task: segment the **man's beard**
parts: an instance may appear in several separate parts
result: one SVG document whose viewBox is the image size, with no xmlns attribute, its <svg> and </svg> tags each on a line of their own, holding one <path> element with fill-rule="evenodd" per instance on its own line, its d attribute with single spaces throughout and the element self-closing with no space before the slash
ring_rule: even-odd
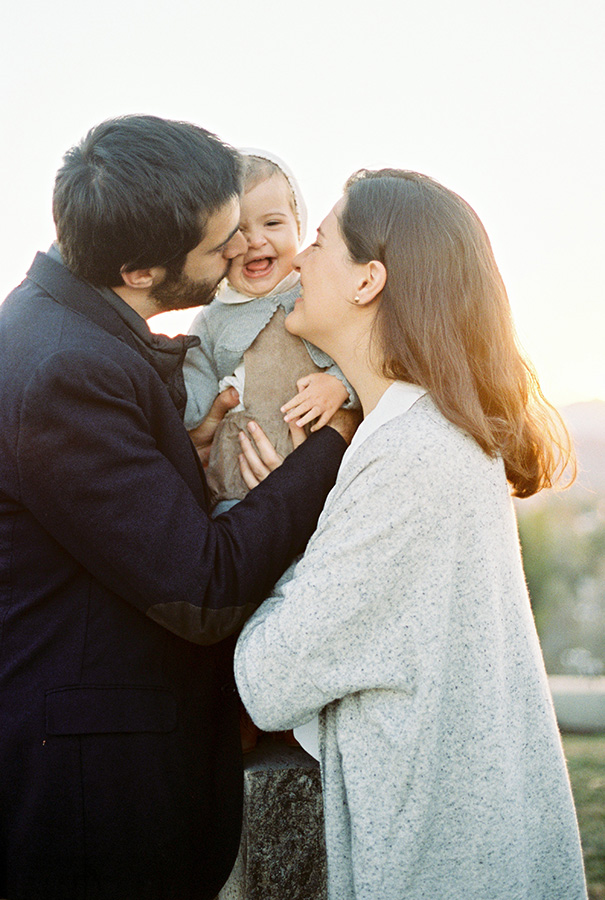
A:
<svg viewBox="0 0 605 900">
<path fill-rule="evenodd" d="M 218 281 L 195 281 L 183 273 L 181 265 L 178 271 L 172 270 L 168 266 L 164 281 L 153 286 L 149 294 L 150 298 L 154 300 L 159 312 L 189 309 L 195 307 L 209 304 L 216 294 L 220 284 L 228 272 L 228 265 L 225 272 Z"/>
</svg>

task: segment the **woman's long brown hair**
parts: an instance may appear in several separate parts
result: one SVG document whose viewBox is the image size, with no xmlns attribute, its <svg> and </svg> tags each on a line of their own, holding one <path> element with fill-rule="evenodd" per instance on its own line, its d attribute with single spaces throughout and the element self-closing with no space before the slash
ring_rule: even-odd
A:
<svg viewBox="0 0 605 900">
<path fill-rule="evenodd" d="M 371 343 L 385 377 L 417 383 L 429 391 L 440 411 L 452 422 L 471 435 L 489 456 L 501 455 L 515 496 L 528 497 L 558 481 L 564 470 L 572 481 L 576 467 L 570 438 L 559 415 L 544 397 L 534 370 L 520 351 L 514 329 L 508 297 L 486 233 L 476 213 L 463 199 L 428 177 L 408 170 L 359 171 L 348 180 L 339 223 L 352 260 L 363 264 L 375 259 L 384 263 L 388 278 L 379 300 Z"/>
</svg>

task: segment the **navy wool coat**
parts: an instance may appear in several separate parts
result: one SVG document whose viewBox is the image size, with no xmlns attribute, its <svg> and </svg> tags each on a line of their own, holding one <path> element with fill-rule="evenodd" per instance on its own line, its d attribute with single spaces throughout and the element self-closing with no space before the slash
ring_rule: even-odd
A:
<svg viewBox="0 0 605 900">
<path fill-rule="evenodd" d="M 56 261 L 39 253 L 27 277 L 0 307 L 0 897 L 10 900 L 116 900 L 156 900 L 210 900 L 226 880 L 236 854 L 240 832 L 242 780 L 236 698 L 232 673 L 232 638 L 311 535 L 346 446 L 330 427 L 315 434 L 237 507 L 213 521 L 208 518 L 207 489 L 199 460 L 166 385 L 166 371 L 182 362 L 171 342 L 133 331 L 118 309 Z"/>
</svg>

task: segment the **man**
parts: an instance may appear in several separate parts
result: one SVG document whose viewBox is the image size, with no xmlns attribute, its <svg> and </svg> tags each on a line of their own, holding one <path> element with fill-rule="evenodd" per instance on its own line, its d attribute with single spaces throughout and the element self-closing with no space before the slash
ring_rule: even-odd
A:
<svg viewBox="0 0 605 900">
<path fill-rule="evenodd" d="M 237 852 L 241 813 L 241 757 L 231 660 L 234 635 L 310 536 L 346 446 L 342 437 L 329 427 L 312 436 L 236 508 L 213 522 L 208 518 L 207 491 L 200 461 L 180 419 L 185 400 L 180 366 L 190 339 L 152 336 L 144 320 L 158 311 L 208 303 L 243 242 L 238 230 L 239 159 L 236 152 L 199 127 L 147 117 L 128 117 L 101 124 L 67 154 L 56 181 L 53 204 L 58 242 L 47 254 L 38 254 L 24 282 L 0 305 L 0 898 L 12 900 L 212 899 L 226 880 Z"/>
</svg>

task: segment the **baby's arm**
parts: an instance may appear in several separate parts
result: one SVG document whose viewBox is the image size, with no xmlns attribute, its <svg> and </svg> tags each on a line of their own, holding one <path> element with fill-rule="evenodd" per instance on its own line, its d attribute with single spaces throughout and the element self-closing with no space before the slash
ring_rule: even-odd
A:
<svg viewBox="0 0 605 900">
<path fill-rule="evenodd" d="M 346 387 L 340 379 L 325 372 L 311 374 L 302 378 L 297 381 L 298 393 L 280 409 L 286 422 L 296 420 L 296 425 L 301 427 L 317 419 L 310 429 L 313 433 L 326 425 L 338 409 L 348 400 L 349 394 Z"/>
<path fill-rule="evenodd" d="M 183 374 L 187 396 L 187 401 L 184 419 L 184 424 L 188 431 L 194 430 L 203 422 L 220 390 L 219 382 L 220 378 L 217 369 L 214 357 L 214 342 L 207 325 L 207 312 L 210 307 L 205 307 L 194 319 L 189 330 L 189 334 L 197 336 L 200 340 L 200 344 L 189 349 L 186 354 L 183 365 Z"/>
</svg>

